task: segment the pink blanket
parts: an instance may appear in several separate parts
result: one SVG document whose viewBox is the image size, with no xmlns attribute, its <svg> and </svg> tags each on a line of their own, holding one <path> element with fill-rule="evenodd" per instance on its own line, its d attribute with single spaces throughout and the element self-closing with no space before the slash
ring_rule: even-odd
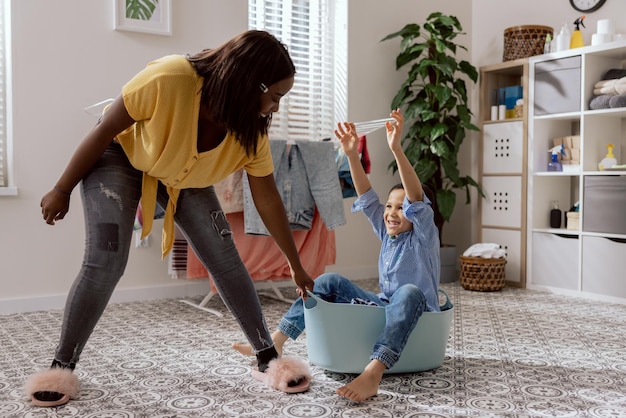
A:
<svg viewBox="0 0 626 418">
<path fill-rule="evenodd" d="M 243 212 L 233 212 L 226 215 L 231 225 L 234 240 L 242 258 L 253 280 L 283 280 L 291 277 L 286 260 L 275 243 L 272 237 L 268 236 L 248 235 L 244 233 L 244 223 Z M 317 210 L 314 216 L 311 230 L 305 231 L 292 231 L 297 249 L 305 269 L 313 279 L 325 272 L 325 266 L 335 264 L 336 256 L 335 238 L 334 231 L 327 229 Z M 190 247 L 187 253 L 187 279 L 204 279 L 211 277 Z"/>
</svg>

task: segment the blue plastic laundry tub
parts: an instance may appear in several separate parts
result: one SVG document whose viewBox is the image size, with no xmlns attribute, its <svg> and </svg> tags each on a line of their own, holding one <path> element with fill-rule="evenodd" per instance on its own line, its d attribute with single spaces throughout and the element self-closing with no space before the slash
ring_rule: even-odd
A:
<svg viewBox="0 0 626 418">
<path fill-rule="evenodd" d="M 354 304 L 329 303 L 314 295 L 310 294 L 304 304 L 307 352 L 310 362 L 327 370 L 344 373 L 361 373 L 370 360 L 372 349 L 385 324 L 385 313 L 382 307 Z M 454 312 L 453 307 L 440 312 L 423 312 L 405 347 L 398 362 L 385 373 L 405 373 L 430 370 L 442 366 Z"/>
</svg>

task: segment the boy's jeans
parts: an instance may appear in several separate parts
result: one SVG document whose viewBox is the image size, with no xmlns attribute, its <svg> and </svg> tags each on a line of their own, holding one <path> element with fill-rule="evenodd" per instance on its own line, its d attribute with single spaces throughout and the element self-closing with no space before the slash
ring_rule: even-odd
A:
<svg viewBox="0 0 626 418">
<path fill-rule="evenodd" d="M 413 285 L 406 285 L 399 288 L 392 296 L 390 300 L 381 299 L 377 294 L 362 289 L 341 275 L 334 273 L 326 273 L 315 279 L 313 293 L 328 302 L 337 303 L 351 303 L 352 299 L 358 298 L 375 302 L 379 305 L 384 307 L 386 315 L 386 326 L 374 346 L 370 359 L 377 359 L 390 368 L 397 362 L 404 347 L 419 318 L 427 307 L 425 297 L 420 289 Z M 280 332 L 295 340 L 305 329 L 303 300 L 299 297 L 280 321 L 278 328 Z"/>
</svg>

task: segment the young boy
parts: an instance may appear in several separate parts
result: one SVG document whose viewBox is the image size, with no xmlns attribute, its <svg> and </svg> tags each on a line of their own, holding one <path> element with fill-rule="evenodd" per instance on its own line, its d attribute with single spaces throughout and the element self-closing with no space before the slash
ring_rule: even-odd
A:
<svg viewBox="0 0 626 418">
<path fill-rule="evenodd" d="M 354 401 L 363 401 L 376 395 L 385 370 L 397 362 L 409 336 L 423 311 L 439 311 L 438 290 L 440 271 L 439 240 L 430 199 L 426 195 L 419 179 L 401 147 L 401 135 L 404 118 L 399 110 L 394 110 L 390 114 L 396 123 L 386 122 L 387 142 L 397 164 L 401 183 L 392 188 L 385 204 L 381 203 L 377 194 L 372 188 L 358 156 L 358 137 L 354 123 L 339 124 L 335 132 L 348 159 L 352 177 L 358 196 L 353 205 L 352 212 L 363 211 L 370 221 L 375 232 L 382 242 L 379 258 L 379 281 L 381 292 L 377 294 L 360 288 L 346 278 L 334 273 L 323 274 L 315 280 L 313 293 L 331 303 L 351 303 L 357 301 L 370 301 L 384 307 L 386 312 L 386 326 L 373 348 L 371 360 L 360 375 L 335 391 L 341 396 Z M 295 339 L 305 330 L 303 300 L 299 298 L 291 307 L 272 336 L 277 351 L 281 353 L 288 338 Z M 237 343 L 232 346 L 243 354 L 252 355 L 249 345 Z"/>
</svg>

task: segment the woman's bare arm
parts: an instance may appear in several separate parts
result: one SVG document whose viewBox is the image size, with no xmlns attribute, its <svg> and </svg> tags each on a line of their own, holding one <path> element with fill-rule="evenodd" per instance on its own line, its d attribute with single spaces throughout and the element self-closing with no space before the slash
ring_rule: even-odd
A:
<svg viewBox="0 0 626 418">
<path fill-rule="evenodd" d="M 111 105 L 91 131 L 84 138 L 75 151 L 65 169 L 52 190 L 43 196 L 41 203 L 43 218 L 49 225 L 54 225 L 57 220 L 63 219 L 69 209 L 69 200 L 71 192 L 81 179 L 102 155 L 115 136 L 135 122 L 129 115 L 120 95 Z"/>
<path fill-rule="evenodd" d="M 303 267 L 299 256 L 287 218 L 284 206 L 279 193 L 277 189 L 273 175 L 262 177 L 248 176 L 250 188 L 255 205 L 260 216 L 271 235 L 280 249 L 287 259 L 292 273 L 292 277 L 298 288 L 298 294 L 306 299 L 307 294 L 306 290 L 313 290 L 313 281 L 306 272 Z"/>
</svg>

